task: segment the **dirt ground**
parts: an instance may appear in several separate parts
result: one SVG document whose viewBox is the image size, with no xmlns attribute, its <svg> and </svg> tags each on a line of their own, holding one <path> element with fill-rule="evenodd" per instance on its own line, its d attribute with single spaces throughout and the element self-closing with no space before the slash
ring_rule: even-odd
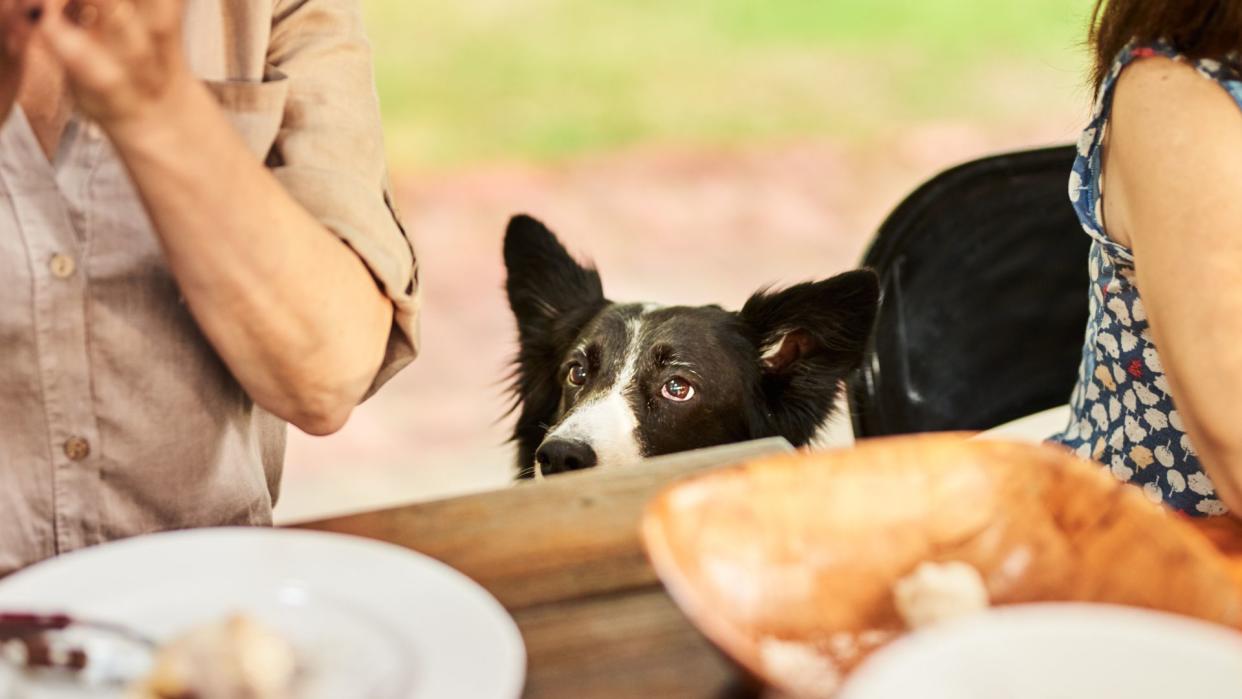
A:
<svg viewBox="0 0 1242 699">
<path fill-rule="evenodd" d="M 399 174 L 394 178 L 399 204 L 416 238 L 424 282 L 423 356 L 355 412 L 348 426 L 336 435 L 318 440 L 291 431 L 284 491 L 276 516 L 283 521 L 423 500 L 506 485 L 512 474 L 504 382 L 515 333 L 502 290 L 501 238 L 507 218 L 524 211 L 543 219 L 575 253 L 597 262 L 611 298 L 738 307 L 757 287 L 825 277 L 854 266 L 883 218 L 918 184 L 947 167 L 980 156 L 1014 149 L 1065 143 L 1074 139 L 1082 115 L 1066 113 L 1032 115 L 1030 123 L 998 129 L 951 123 L 927 124 L 868 146 L 813 142 L 771 144 L 727 152 L 700 152 L 654 147 L 546 166 L 497 164 L 458 172 Z"/>
</svg>

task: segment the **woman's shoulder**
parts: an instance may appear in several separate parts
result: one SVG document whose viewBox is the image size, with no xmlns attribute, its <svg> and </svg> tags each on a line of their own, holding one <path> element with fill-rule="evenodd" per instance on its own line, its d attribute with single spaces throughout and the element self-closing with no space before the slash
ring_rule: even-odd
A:
<svg viewBox="0 0 1242 699">
<path fill-rule="evenodd" d="M 1110 128 L 1114 142 L 1126 142 L 1156 158 L 1176 159 L 1183 151 L 1242 145 L 1242 102 L 1230 91 L 1202 70 L 1198 63 L 1155 54 L 1133 62 L 1118 76 L 1114 90 Z M 1166 165 L 1171 163 L 1147 163 L 1151 166 Z"/>
<path fill-rule="evenodd" d="M 1100 92 L 1103 108 L 1092 125 L 1093 140 L 1088 151 L 1091 166 L 1079 179 L 1092 182 L 1091 194 L 1105 189 L 1101 173 L 1108 169 L 1109 193 L 1101 209 L 1099 198 L 1088 201 L 1102 231 L 1102 220 L 1108 219 L 1107 238 L 1123 248 L 1121 257 L 1129 257 L 1135 235 L 1133 223 L 1163 212 L 1183 210 L 1191 198 L 1219 196 L 1236 181 L 1236 153 L 1242 152 L 1242 104 L 1235 89 L 1240 85 L 1227 77 L 1233 73 L 1220 62 L 1189 60 L 1164 47 L 1150 48 L 1136 47 L 1122 53 Z M 1102 153 L 1107 150 L 1107 168 Z"/>
<path fill-rule="evenodd" d="M 1151 236 L 1182 235 L 1184 226 L 1193 219 L 1200 229 L 1210 229 L 1213 216 L 1224 215 L 1220 203 L 1231 199 L 1242 174 L 1242 163 L 1235 155 L 1242 152 L 1242 108 L 1229 87 L 1206 77 L 1197 63 L 1155 56 L 1132 62 L 1117 78 L 1108 127 L 1107 179 L 1112 181 L 1105 202 L 1109 236 L 1128 248 Z"/>
<path fill-rule="evenodd" d="M 1156 54 L 1132 62 L 1120 73 L 1115 86 L 1114 111 L 1124 108 L 1127 112 L 1138 110 L 1157 116 L 1173 120 L 1203 111 L 1209 113 L 1221 111 L 1233 117 L 1238 117 L 1240 104 L 1228 89 L 1222 89 L 1221 79 L 1208 73 L 1196 62 Z"/>
</svg>

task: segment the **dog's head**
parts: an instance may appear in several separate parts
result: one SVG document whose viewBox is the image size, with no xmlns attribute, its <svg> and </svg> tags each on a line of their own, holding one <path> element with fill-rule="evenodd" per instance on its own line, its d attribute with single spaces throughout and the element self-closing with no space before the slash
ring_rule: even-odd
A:
<svg viewBox="0 0 1242 699">
<path fill-rule="evenodd" d="M 628 464 L 645 457 L 777 435 L 799 446 L 806 444 L 831 413 L 840 392 L 840 381 L 859 364 L 875 317 L 879 290 L 875 274 L 863 269 L 821 281 L 753 295 L 738 313 L 712 306 L 678 307 L 616 303 L 606 300 L 597 270 L 578 264 L 545 226 L 530 217 L 516 216 L 509 224 L 504 246 L 509 301 L 518 325 L 519 345 L 513 389 L 519 415 L 514 435 L 520 477 L 528 477 L 596 466 Z"/>
</svg>

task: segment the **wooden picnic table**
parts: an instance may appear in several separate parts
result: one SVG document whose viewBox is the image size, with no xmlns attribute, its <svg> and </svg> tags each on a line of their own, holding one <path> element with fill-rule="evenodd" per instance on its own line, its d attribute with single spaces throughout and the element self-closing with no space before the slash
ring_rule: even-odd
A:
<svg viewBox="0 0 1242 699">
<path fill-rule="evenodd" d="M 357 535 L 389 542 L 427 554 L 465 573 L 491 592 L 514 617 L 524 637 L 528 656 L 526 697 L 688 697 L 758 697 L 760 693 L 689 624 L 662 588 L 642 549 L 638 528 L 644 506 L 655 493 L 683 475 L 791 448 L 780 439 L 731 446 L 654 460 L 630 468 L 573 473 L 504 490 L 306 523 L 299 527 Z M 1242 580 L 1242 524 L 1230 517 L 1193 521 L 1220 548 L 1237 562 Z"/>
<path fill-rule="evenodd" d="M 657 491 L 686 474 L 792 448 L 778 438 L 651 460 L 635 467 L 572 473 L 497 491 L 296 525 L 303 528 L 356 535 L 397 544 L 431 556 L 463 572 L 489 590 L 514 617 L 524 637 L 529 661 L 525 697 L 710 697 L 717 698 L 758 696 L 757 691 L 690 625 L 663 590 L 642 549 L 638 528 L 643 507 Z"/>
</svg>

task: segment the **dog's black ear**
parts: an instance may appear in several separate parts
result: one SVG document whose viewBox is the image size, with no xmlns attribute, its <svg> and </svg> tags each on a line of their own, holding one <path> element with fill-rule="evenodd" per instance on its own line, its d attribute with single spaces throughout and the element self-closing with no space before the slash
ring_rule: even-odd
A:
<svg viewBox="0 0 1242 699">
<path fill-rule="evenodd" d="M 560 365 L 571 345 L 588 322 L 607 304 L 598 272 L 575 261 L 552 233 L 540 221 L 525 215 L 517 215 L 509 223 L 504 242 L 504 258 L 507 271 L 506 292 L 519 329 L 519 351 L 516 359 L 512 390 L 520 413 L 513 438 L 517 442 L 519 469 L 533 465 L 534 454 L 555 414 L 561 396 Z"/>
<path fill-rule="evenodd" d="M 772 428 L 797 446 L 807 443 L 831 412 L 840 392 L 840 381 L 860 364 L 870 336 L 878 308 L 879 288 L 877 276 L 871 270 L 855 270 L 818 282 L 801 284 L 776 292 L 761 291 L 748 299 L 739 316 L 754 334 L 761 358 L 762 382 L 768 417 Z"/>
<path fill-rule="evenodd" d="M 507 273 L 506 288 L 510 306 L 517 320 L 520 331 L 533 330 L 581 307 L 603 303 L 602 285 L 597 270 L 579 264 L 571 257 L 552 232 L 541 222 L 527 215 L 516 215 L 509 221 L 504 242 L 504 257 Z"/>
</svg>

